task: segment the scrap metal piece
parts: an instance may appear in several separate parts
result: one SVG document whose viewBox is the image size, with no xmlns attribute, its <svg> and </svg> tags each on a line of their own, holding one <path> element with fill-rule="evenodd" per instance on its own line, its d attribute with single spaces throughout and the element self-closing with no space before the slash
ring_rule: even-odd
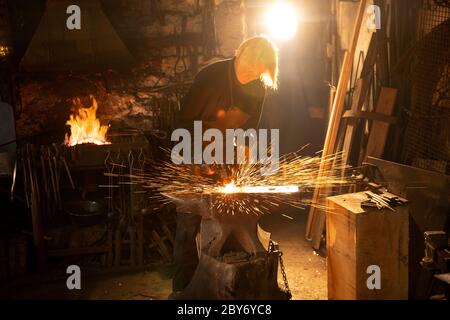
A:
<svg viewBox="0 0 450 320">
<path fill-rule="evenodd" d="M 10 192 L 11 196 L 10 200 L 13 201 L 14 197 L 14 192 L 16 183 L 17 169 L 17 160 L 16 158 L 14 165 L 12 180 L 11 188 Z"/>
</svg>

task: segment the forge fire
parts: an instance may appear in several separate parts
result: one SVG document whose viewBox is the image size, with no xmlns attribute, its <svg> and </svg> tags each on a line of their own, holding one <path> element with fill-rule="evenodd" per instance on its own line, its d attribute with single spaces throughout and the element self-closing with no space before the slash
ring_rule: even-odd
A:
<svg viewBox="0 0 450 320">
<path fill-rule="evenodd" d="M 153 300 L 144 306 L 169 318 L 266 317 L 277 319 L 302 312 L 309 304 L 300 300 L 323 300 L 326 308 L 312 307 L 315 315 L 339 307 L 327 300 L 448 300 L 450 296 L 450 97 L 450 0 L 0 0 L 0 267 L 0 300 Z M 120 303 L 101 308 L 114 313 Z M 35 315 L 41 304 L 28 308 Z"/>
<path fill-rule="evenodd" d="M 65 140 L 65 144 L 69 146 L 74 146 L 80 144 L 94 144 L 99 145 L 110 144 L 106 137 L 109 127 L 108 125 L 101 125 L 99 120 L 96 116 L 98 105 L 94 97 L 92 97 L 92 105 L 87 108 L 82 107 L 80 99 L 73 100 L 75 105 L 76 105 L 77 109 L 75 113 L 70 115 L 70 119 L 66 123 L 66 125 L 70 126 L 70 135 L 66 133 Z"/>
</svg>

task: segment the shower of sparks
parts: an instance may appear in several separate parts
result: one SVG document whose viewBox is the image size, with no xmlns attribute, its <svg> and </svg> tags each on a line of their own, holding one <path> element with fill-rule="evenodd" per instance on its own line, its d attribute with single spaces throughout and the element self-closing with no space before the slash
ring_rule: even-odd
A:
<svg viewBox="0 0 450 320">
<path fill-rule="evenodd" d="M 153 192 L 151 198 L 162 206 L 171 202 L 177 204 L 180 212 L 197 212 L 204 208 L 220 214 L 233 214 L 240 213 L 262 215 L 283 204 L 303 208 L 308 205 L 318 207 L 324 207 L 319 203 L 313 203 L 309 194 L 317 187 L 328 188 L 345 185 L 349 185 L 351 181 L 342 174 L 346 168 L 343 162 L 342 153 L 336 154 L 323 158 L 319 156 L 311 157 L 291 153 L 280 158 L 278 171 L 270 175 L 262 175 L 260 171 L 262 164 L 247 164 L 231 165 L 227 164 L 201 165 L 178 165 L 171 162 L 157 162 L 147 161 L 145 169 L 133 170 L 133 174 L 128 176 L 132 181 Z M 333 168 L 333 170 L 320 170 L 322 160 L 322 168 Z"/>
</svg>

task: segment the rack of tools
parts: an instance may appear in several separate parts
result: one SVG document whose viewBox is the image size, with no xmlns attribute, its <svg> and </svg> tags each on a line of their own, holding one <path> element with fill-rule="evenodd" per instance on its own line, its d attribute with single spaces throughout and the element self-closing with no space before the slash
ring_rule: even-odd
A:
<svg viewBox="0 0 450 320">
<path fill-rule="evenodd" d="M 146 161 L 152 156 L 149 142 L 141 132 L 133 130 L 113 132 L 109 137 L 113 143 L 105 145 L 97 145 L 87 144 L 70 147 L 60 144 L 43 145 L 27 144 L 18 148 L 17 167 L 17 182 L 12 191 L 13 197 L 19 197 L 23 191 L 25 204 L 30 214 L 35 255 L 39 269 L 45 269 L 49 259 L 69 259 L 89 257 L 99 257 L 101 264 L 107 267 L 125 266 L 138 267 L 158 257 L 165 261 L 170 261 L 172 256 L 174 221 L 174 212 L 168 208 L 158 211 L 152 210 L 152 191 L 136 181 L 135 176 L 145 172 Z M 100 230 L 87 246 L 65 246 L 53 238 L 54 230 L 83 230 L 89 226 L 98 226 Z"/>
</svg>

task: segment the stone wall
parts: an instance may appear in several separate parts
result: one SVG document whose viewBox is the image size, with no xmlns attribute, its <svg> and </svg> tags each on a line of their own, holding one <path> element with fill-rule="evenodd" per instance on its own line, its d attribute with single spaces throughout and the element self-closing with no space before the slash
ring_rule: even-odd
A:
<svg viewBox="0 0 450 320">
<path fill-rule="evenodd" d="M 110 123 L 112 128 L 130 127 L 145 130 L 159 129 L 167 130 L 172 118 L 171 112 L 176 109 L 179 102 L 198 70 L 213 60 L 231 56 L 243 38 L 243 21 L 240 0 L 216 0 L 215 3 L 205 0 L 109 0 L 102 3 L 104 11 L 124 43 L 136 59 L 136 65 L 130 70 L 111 70 L 88 74 L 21 74 L 18 81 L 19 101 L 16 107 L 17 112 L 16 125 L 19 138 L 25 138 L 43 134 L 56 134 L 67 129 L 65 123 L 74 107 L 72 100 L 78 96 L 87 107 L 90 103 L 89 96 L 94 95 L 99 105 L 98 116 L 103 123 Z"/>
</svg>

